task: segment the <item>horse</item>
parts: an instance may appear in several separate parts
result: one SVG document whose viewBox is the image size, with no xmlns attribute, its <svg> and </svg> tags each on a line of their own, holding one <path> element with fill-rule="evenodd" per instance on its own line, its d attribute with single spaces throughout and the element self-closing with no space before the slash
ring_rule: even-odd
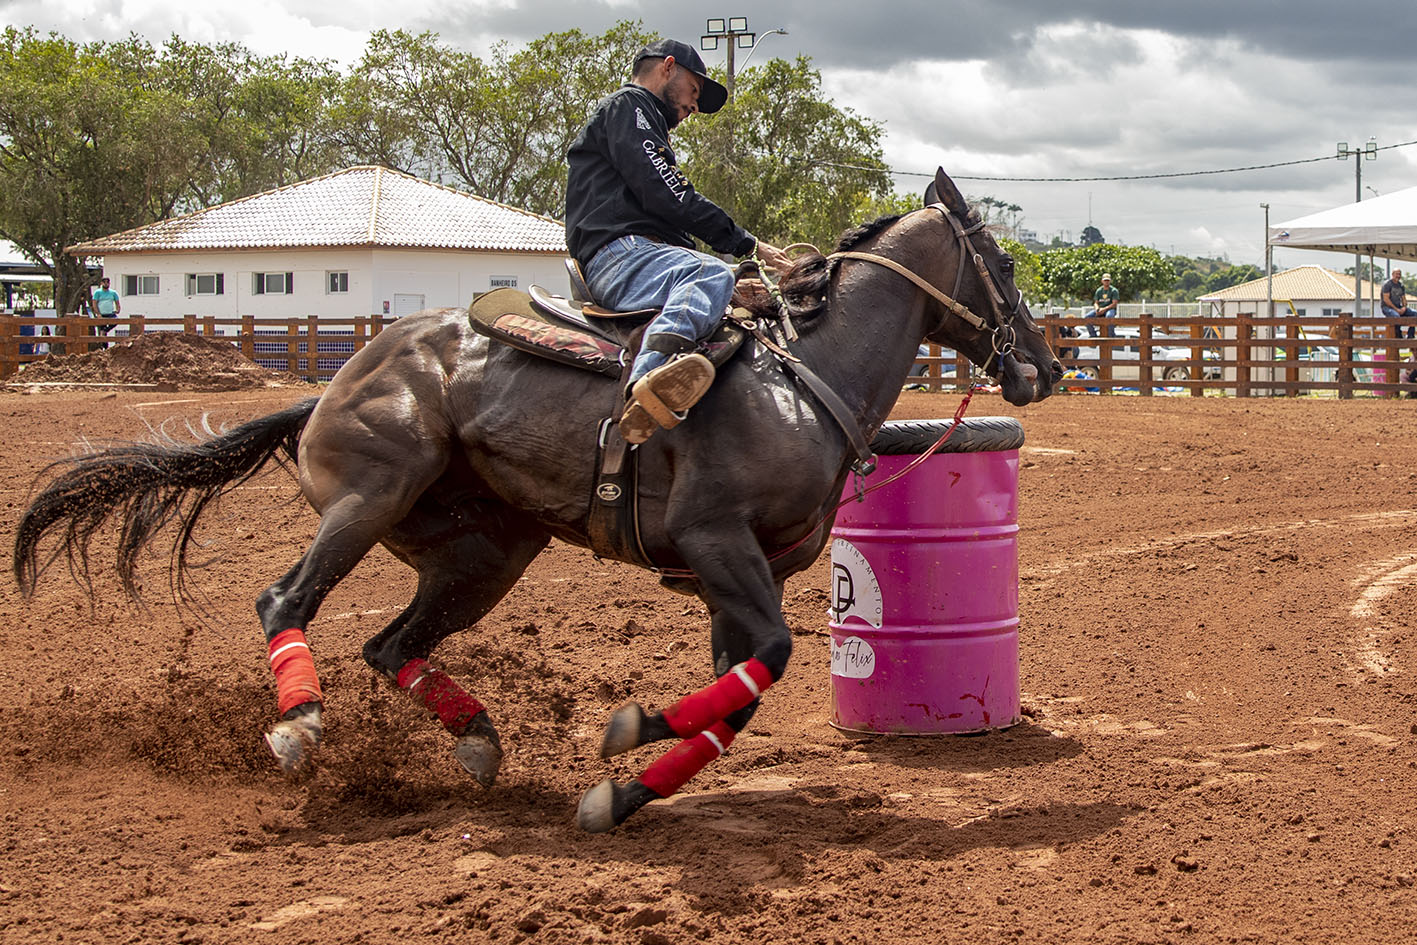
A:
<svg viewBox="0 0 1417 945">
<path fill-rule="evenodd" d="M 123 443 L 65 461 L 26 508 L 16 534 L 12 570 L 27 596 L 47 566 L 63 555 L 86 576 L 90 538 L 106 521 L 118 525 L 117 574 L 135 598 L 134 562 L 167 524 L 175 524 L 171 565 L 180 590 L 187 543 L 204 507 L 272 461 L 295 462 L 302 495 L 321 517 L 315 536 L 300 559 L 258 597 L 257 608 L 276 682 L 279 719 L 264 737 L 281 768 L 292 773 L 313 763 L 322 735 L 322 693 L 305 631 L 327 593 L 378 543 L 417 572 L 417 589 L 406 609 L 362 646 L 367 665 L 433 713 L 454 740 L 454 756 L 481 785 L 491 788 L 504 752 L 488 708 L 428 660 L 447 636 L 472 627 L 498 603 L 552 538 L 589 548 L 588 509 L 595 484 L 597 447 L 620 398 L 619 382 L 533 356 L 474 332 L 464 311 L 445 308 L 401 318 L 346 361 L 322 395 L 192 444 Z M 849 230 L 833 254 L 806 253 L 778 284 L 793 325 L 786 350 L 762 334 L 721 367 L 714 385 L 683 422 L 637 446 L 638 554 L 620 559 L 653 567 L 670 588 L 700 597 L 709 611 L 714 681 L 657 712 L 630 701 L 613 711 L 602 738 L 602 758 L 670 738 L 673 745 L 628 784 L 607 779 L 582 793 L 576 819 L 587 832 L 609 831 L 652 800 L 669 797 L 726 749 L 788 667 L 793 641 L 781 609 L 784 581 L 820 557 L 848 474 L 865 471 L 861 450 L 888 417 L 922 339 L 952 347 L 996 377 L 1006 400 L 1020 406 L 1050 396 L 1063 372 L 1014 284 L 1012 263 L 941 168 L 926 193 L 926 207 Z M 793 362 L 817 377 L 810 385 L 783 369 Z M 46 535 L 58 535 L 57 548 L 42 558 Z"/>
</svg>

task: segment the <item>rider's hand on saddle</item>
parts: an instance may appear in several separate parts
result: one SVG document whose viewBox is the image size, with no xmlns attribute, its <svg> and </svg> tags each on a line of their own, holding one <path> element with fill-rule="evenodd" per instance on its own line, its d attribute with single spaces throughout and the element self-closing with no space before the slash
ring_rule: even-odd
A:
<svg viewBox="0 0 1417 945">
<path fill-rule="evenodd" d="M 755 248 L 754 255 L 766 267 L 776 272 L 782 272 L 791 267 L 791 260 L 778 248 L 759 240 Z"/>
</svg>

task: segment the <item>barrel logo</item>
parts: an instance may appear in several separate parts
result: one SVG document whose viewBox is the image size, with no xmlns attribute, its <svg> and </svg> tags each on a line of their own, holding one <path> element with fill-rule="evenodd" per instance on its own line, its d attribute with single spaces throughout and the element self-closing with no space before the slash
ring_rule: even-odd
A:
<svg viewBox="0 0 1417 945">
<path fill-rule="evenodd" d="M 875 628 L 881 628 L 883 619 L 883 603 L 880 585 L 868 561 L 856 547 L 845 539 L 838 538 L 833 541 L 831 550 L 832 568 L 832 582 L 829 616 L 836 624 L 845 624 L 847 617 L 855 617 Z"/>
<path fill-rule="evenodd" d="M 831 648 L 831 675 L 851 679 L 866 679 L 873 675 L 876 665 L 875 652 L 868 642 L 858 637 L 852 636 L 845 638 L 839 645 L 833 638 Z"/>
</svg>

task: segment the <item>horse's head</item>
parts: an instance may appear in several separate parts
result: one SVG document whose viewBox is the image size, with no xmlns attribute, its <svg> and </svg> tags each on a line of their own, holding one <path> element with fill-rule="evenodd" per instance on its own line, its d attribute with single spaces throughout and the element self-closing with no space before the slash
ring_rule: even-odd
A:
<svg viewBox="0 0 1417 945">
<path fill-rule="evenodd" d="M 925 192 L 926 207 L 940 206 L 960 256 L 951 294 L 965 312 L 948 308 L 939 324 L 928 332 L 927 340 L 958 350 L 999 380 L 1005 399 L 1018 406 L 1049 397 L 1062 377 L 1062 367 L 1030 313 L 1015 283 L 1013 258 L 1001 249 L 942 167 Z"/>
</svg>

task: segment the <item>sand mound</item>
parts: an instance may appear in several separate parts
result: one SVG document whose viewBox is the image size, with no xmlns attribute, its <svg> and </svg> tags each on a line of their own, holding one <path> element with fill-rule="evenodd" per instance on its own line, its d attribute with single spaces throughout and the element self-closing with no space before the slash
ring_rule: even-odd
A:
<svg viewBox="0 0 1417 945">
<path fill-rule="evenodd" d="M 159 390 L 220 391 L 305 385 L 305 381 L 296 376 L 263 368 L 246 357 L 229 341 L 173 332 L 150 332 L 96 351 L 51 356 L 42 361 L 30 363 L 10 381 L 12 385 L 34 384 L 155 384 Z"/>
</svg>

